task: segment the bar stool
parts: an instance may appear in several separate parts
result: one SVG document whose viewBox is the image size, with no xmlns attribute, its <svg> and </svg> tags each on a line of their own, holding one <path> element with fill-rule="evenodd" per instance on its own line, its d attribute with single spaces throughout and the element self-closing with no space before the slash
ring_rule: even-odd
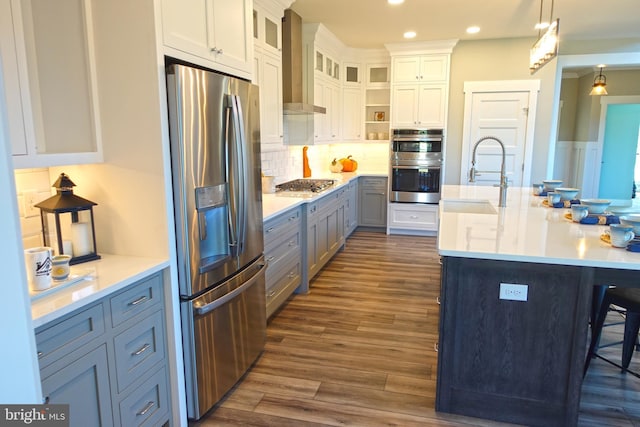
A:
<svg viewBox="0 0 640 427">
<path fill-rule="evenodd" d="M 603 325 L 611 304 L 626 309 L 626 315 L 623 339 L 622 366 L 621 366 L 599 356 L 597 356 L 612 364 L 621 368 L 625 372 L 629 372 L 636 376 L 640 376 L 628 369 L 638 337 L 638 333 L 640 329 L 640 288 L 611 287 L 606 290 L 594 325 L 593 324 L 591 340 L 584 369 L 585 376 L 591 360 L 596 355 L 595 351 L 602 331 Z"/>
</svg>

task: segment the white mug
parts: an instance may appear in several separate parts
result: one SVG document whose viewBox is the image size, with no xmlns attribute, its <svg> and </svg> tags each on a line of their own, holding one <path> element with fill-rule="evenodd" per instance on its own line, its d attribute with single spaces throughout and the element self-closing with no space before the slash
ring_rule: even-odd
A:
<svg viewBox="0 0 640 427">
<path fill-rule="evenodd" d="M 632 240 L 635 236 L 633 229 L 633 227 L 620 224 L 612 224 L 610 226 L 609 233 L 612 246 L 617 247 L 623 248 L 627 246 L 628 242 Z"/>
<path fill-rule="evenodd" d="M 585 205 L 577 204 L 573 204 L 571 207 L 571 216 L 573 221 L 575 222 L 579 222 L 583 219 L 588 216 L 588 207 Z"/>
<path fill-rule="evenodd" d="M 35 248 L 31 248 L 24 251 L 28 282 L 29 286 L 32 291 L 41 291 L 47 289 L 51 286 L 52 254 L 53 252 L 51 247 L 37 247 Z"/>
</svg>

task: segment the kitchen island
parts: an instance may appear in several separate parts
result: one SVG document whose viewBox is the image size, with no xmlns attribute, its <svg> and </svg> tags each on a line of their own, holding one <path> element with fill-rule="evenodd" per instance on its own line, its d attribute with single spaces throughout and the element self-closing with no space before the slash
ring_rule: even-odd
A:
<svg viewBox="0 0 640 427">
<path fill-rule="evenodd" d="M 498 188 L 466 186 L 443 186 L 438 237 L 438 249 L 443 261 L 436 410 L 527 425 L 564 426 L 576 425 L 578 413 L 593 285 L 614 284 L 624 286 L 638 286 L 640 255 L 612 247 L 599 238 L 609 226 L 577 224 L 566 218 L 567 209 L 545 207 L 542 197 L 532 196 L 530 188 L 508 188 L 507 207 L 498 207 Z"/>
</svg>

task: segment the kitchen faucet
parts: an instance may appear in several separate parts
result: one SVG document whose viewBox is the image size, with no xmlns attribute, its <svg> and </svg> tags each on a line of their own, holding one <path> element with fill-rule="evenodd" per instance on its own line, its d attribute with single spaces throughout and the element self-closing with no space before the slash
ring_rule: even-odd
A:
<svg viewBox="0 0 640 427">
<path fill-rule="evenodd" d="M 500 187 L 498 207 L 506 207 L 506 195 L 508 186 L 508 182 L 505 171 L 505 160 L 506 156 L 504 144 L 497 138 L 492 136 L 485 136 L 478 140 L 473 147 L 472 160 L 471 168 L 469 172 L 469 182 L 475 182 L 475 177 L 481 174 L 477 172 L 490 173 L 495 173 L 498 171 L 476 171 L 475 165 L 476 161 L 476 151 L 479 144 L 484 141 L 490 139 L 496 141 L 500 145 L 502 153 L 502 161 L 500 173 L 500 185 L 494 185 Z"/>
</svg>

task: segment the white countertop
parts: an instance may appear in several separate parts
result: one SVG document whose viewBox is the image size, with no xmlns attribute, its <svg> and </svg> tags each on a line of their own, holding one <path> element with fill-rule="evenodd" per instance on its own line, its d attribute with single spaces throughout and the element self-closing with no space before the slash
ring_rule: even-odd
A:
<svg viewBox="0 0 640 427">
<path fill-rule="evenodd" d="M 44 291 L 47 295 L 32 294 L 32 311 L 33 327 L 36 328 L 106 296 L 169 266 L 169 260 L 163 259 L 101 254 L 102 259 L 71 266 L 71 274 L 78 273 L 89 273 L 87 276 L 77 282 L 67 285 L 62 284 L 58 290 L 55 283 L 52 289 Z"/>
<path fill-rule="evenodd" d="M 576 223 L 564 218 L 569 209 L 561 208 L 550 208 L 543 205 L 544 198 L 532 194 L 531 188 L 507 188 L 507 206 L 502 208 L 497 206 L 499 189 L 494 187 L 445 185 L 442 189 L 442 200 L 488 200 L 496 210 L 498 214 L 480 214 L 444 212 L 441 203 L 438 239 L 438 248 L 440 255 L 473 258 L 598 267 L 635 270 L 640 270 L 640 254 L 612 247 L 599 238 L 609 227 L 604 225 L 589 225 Z"/>
<path fill-rule="evenodd" d="M 336 173 L 330 173 L 320 176 L 314 176 L 310 179 L 332 179 L 337 181 L 333 187 L 325 191 L 318 193 L 309 193 L 309 195 L 304 197 L 296 197 L 286 193 L 262 193 L 263 220 L 266 221 L 274 217 L 287 210 L 318 199 L 348 184 L 351 180 L 359 178 L 361 176 L 375 176 L 384 177 L 388 176 L 388 171 L 358 171 L 354 172 Z"/>
</svg>

